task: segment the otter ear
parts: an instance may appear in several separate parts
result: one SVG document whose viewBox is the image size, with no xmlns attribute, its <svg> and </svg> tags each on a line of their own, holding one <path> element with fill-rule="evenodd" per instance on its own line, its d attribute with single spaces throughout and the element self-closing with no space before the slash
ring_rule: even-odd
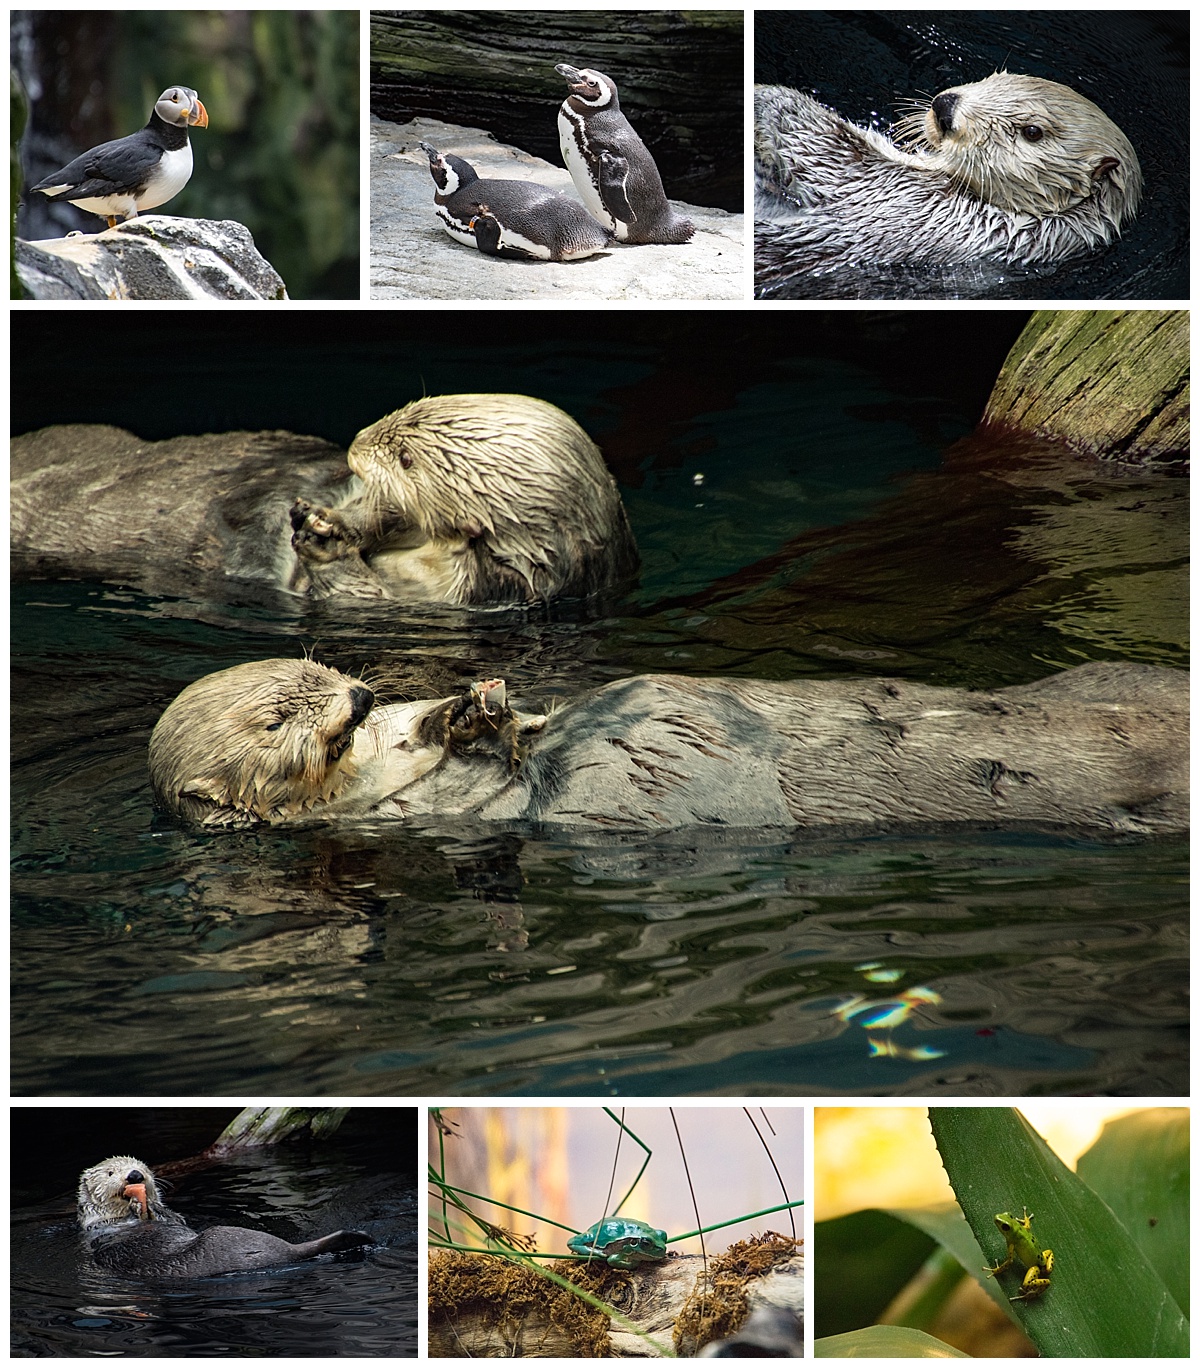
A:
<svg viewBox="0 0 1200 1368">
<path fill-rule="evenodd" d="M 1105 157 L 1094 167 L 1091 173 L 1091 177 L 1093 181 L 1097 181 L 1104 176 L 1120 167 L 1120 163 L 1118 159 L 1114 157 Z"/>
</svg>

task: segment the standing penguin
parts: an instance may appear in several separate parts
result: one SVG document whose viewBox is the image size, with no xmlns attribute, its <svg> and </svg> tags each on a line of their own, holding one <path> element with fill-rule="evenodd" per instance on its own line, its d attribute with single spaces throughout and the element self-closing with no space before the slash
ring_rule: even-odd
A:
<svg viewBox="0 0 1200 1368">
<path fill-rule="evenodd" d="M 597 223 L 579 203 L 563 194 L 533 182 L 504 179 L 480 179 L 471 164 L 452 154 L 442 154 L 424 142 L 418 144 L 428 157 L 435 188 L 435 213 L 444 230 L 457 241 L 476 247 L 487 254 L 513 258 L 567 261 L 588 257 L 611 245 L 613 235 Z"/>
<path fill-rule="evenodd" d="M 656 164 L 645 145 L 620 110 L 616 85 L 606 74 L 559 63 L 554 69 L 566 79 L 570 93 L 560 108 L 558 119 L 560 145 L 565 164 L 588 211 L 615 234 L 618 240 L 633 244 L 689 242 L 695 232 L 693 223 L 676 215 L 666 197 Z"/>
<path fill-rule="evenodd" d="M 116 226 L 117 218 L 132 219 L 140 211 L 161 206 L 180 192 L 192 176 L 193 156 L 188 134 L 189 127 L 208 127 L 208 114 L 194 89 L 174 85 L 161 93 L 146 125 L 130 136 L 98 145 L 30 188 L 54 200 L 66 200 L 87 211 L 106 218 L 110 229 Z"/>
</svg>

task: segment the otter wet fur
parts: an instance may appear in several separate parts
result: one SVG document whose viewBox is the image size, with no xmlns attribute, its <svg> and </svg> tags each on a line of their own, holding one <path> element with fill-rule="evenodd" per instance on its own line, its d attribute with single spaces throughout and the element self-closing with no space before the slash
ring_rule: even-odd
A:
<svg viewBox="0 0 1200 1368">
<path fill-rule="evenodd" d="M 147 1278 L 199 1278 L 271 1268 L 372 1244 L 370 1236 L 358 1231 L 339 1231 L 312 1241 L 294 1244 L 264 1232 L 243 1227 L 215 1226 L 198 1233 L 162 1202 L 155 1176 L 147 1165 L 132 1156 L 114 1156 L 82 1172 L 78 1190 L 78 1219 L 97 1265 L 120 1275 Z"/>
<path fill-rule="evenodd" d="M 1096 105 L 1067 86 L 1041 78 L 998 72 L 980 81 L 949 88 L 896 125 L 897 142 L 874 130 L 854 125 L 806 94 L 780 86 L 760 86 L 755 91 L 756 278 L 760 284 L 797 272 L 911 265 L 937 270 L 984 261 L 1031 267 L 1064 261 L 1110 245 L 1137 213 L 1143 176 L 1134 149 L 1120 129 Z"/>
<path fill-rule="evenodd" d="M 625 584 L 637 572 L 638 554 L 617 486 L 595 444 L 577 423 L 556 406 L 524 395 L 460 394 L 418 399 L 360 432 L 349 449 L 348 464 L 361 481 L 362 495 L 344 506 L 325 508 L 301 501 L 293 510 L 293 546 L 319 592 L 372 593 L 461 604 L 539 602 L 561 597 L 581 597 Z"/>
<path fill-rule="evenodd" d="M 358 682 L 331 670 L 307 685 L 316 692 L 295 706 L 297 662 L 281 660 L 236 667 L 190 685 L 167 710 L 151 742 L 151 771 L 158 801 L 183 816 L 218 824 L 363 816 L 456 815 L 624 830 L 714 825 L 878 830 L 968 824 L 978 828 L 1077 829 L 1135 835 L 1185 831 L 1188 823 L 1188 675 L 1142 664 L 1093 663 L 1026 685 L 976 692 L 884 679 L 771 682 L 639 675 L 591 691 L 547 716 L 514 712 L 500 679 L 477 684 L 457 698 L 395 704 L 376 710 L 339 738 L 325 772 L 315 774 L 309 803 L 255 805 L 255 794 L 295 782 L 283 769 L 288 755 L 305 752 L 317 719 L 348 716 Z M 262 700 L 275 680 L 276 707 L 249 715 L 239 698 L 248 683 Z M 191 776 L 201 776 L 209 814 L 198 818 Z M 254 756 L 255 784 L 246 785 L 247 754 Z M 208 704 L 222 695 L 227 706 L 216 712 Z M 327 746 L 328 725 L 312 743 Z"/>
</svg>

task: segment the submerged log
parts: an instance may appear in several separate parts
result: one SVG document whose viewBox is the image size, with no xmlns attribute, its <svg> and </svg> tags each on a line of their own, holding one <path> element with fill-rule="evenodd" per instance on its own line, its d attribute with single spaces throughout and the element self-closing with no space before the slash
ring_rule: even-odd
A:
<svg viewBox="0 0 1200 1368">
<path fill-rule="evenodd" d="M 1076 449 L 1097 458 L 1140 464 L 1181 464 L 1186 462 L 1190 439 L 1189 314 L 1180 310 L 1055 310 L 1035 313 L 1014 345 L 995 384 L 983 420 L 984 426 L 1017 430 L 1064 441 Z"/>
<path fill-rule="evenodd" d="M 251 1107 L 244 1109 L 227 1125 L 218 1138 L 206 1151 L 207 1155 L 221 1154 L 236 1150 L 264 1147 L 276 1144 L 302 1131 L 309 1131 L 315 1139 L 325 1138 L 337 1130 L 348 1113 L 348 1108 Z"/>
</svg>

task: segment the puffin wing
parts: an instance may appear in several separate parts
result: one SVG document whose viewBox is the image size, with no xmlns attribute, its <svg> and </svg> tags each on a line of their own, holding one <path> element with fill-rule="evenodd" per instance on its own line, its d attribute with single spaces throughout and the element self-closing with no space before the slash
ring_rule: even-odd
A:
<svg viewBox="0 0 1200 1368">
<path fill-rule="evenodd" d="M 144 189 L 153 171 L 163 157 L 163 148 L 143 129 L 127 137 L 101 144 L 78 157 L 61 170 L 45 178 L 31 189 L 53 198 L 90 198 L 122 193 L 133 193 Z"/>
</svg>

